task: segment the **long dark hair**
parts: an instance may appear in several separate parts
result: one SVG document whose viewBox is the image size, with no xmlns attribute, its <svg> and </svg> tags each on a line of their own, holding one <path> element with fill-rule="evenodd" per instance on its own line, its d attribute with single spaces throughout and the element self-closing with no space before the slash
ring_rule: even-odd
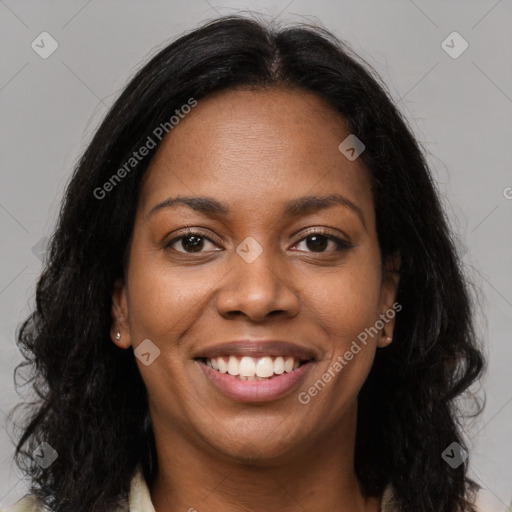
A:
<svg viewBox="0 0 512 512">
<path fill-rule="evenodd" d="M 136 74 L 109 111 L 78 164 L 68 186 L 42 274 L 37 285 L 35 310 L 18 330 L 18 345 L 26 360 L 16 368 L 16 378 L 21 369 L 38 398 L 30 403 L 16 451 L 16 461 L 31 481 L 31 491 L 57 512 L 106 512 L 128 493 L 131 478 L 139 463 L 150 486 L 158 468 L 145 387 L 131 350 L 122 351 L 110 341 L 112 292 L 115 281 L 123 276 L 142 177 L 159 145 L 153 132 L 193 97 L 197 102 L 216 91 L 237 87 L 286 87 L 310 91 L 326 100 L 367 147 L 361 157 L 370 171 L 382 261 L 398 252 L 401 258 L 400 281 L 397 297 L 402 309 L 397 318 L 392 346 L 378 351 L 370 374 L 360 393 L 355 462 L 356 473 L 366 495 L 379 495 L 388 483 L 393 485 L 399 511 L 438 512 L 475 511 L 471 503 L 477 485 L 467 477 L 468 461 L 453 469 L 441 455 L 453 441 L 465 448 L 455 399 L 479 378 L 485 364 L 473 329 L 473 305 L 438 194 L 419 145 L 373 70 L 332 34 L 320 28 L 303 25 L 281 28 L 247 18 L 229 15 L 189 32 L 161 50 Z M 43 471 L 30 455 L 43 440 L 58 452 L 58 459 Z M 125 164 L 152 134 L 157 143 L 132 169 Z M 123 165 L 127 171 L 121 179 L 103 187 Z"/>
</svg>

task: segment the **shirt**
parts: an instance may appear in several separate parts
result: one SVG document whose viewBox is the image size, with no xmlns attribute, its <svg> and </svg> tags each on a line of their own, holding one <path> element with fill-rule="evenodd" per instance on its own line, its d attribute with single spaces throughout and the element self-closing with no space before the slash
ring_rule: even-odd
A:
<svg viewBox="0 0 512 512">
<path fill-rule="evenodd" d="M 150 493 L 142 472 L 139 467 L 131 480 L 130 493 L 128 499 L 128 503 L 118 510 L 120 511 L 133 512 L 156 512 L 151 501 Z M 27 495 L 11 507 L 0 512 L 45 512 L 49 510 L 45 507 L 42 507 L 33 495 Z M 383 494 L 382 501 L 381 512 L 394 512 L 395 508 L 393 505 L 393 494 L 391 486 L 388 485 Z"/>
</svg>

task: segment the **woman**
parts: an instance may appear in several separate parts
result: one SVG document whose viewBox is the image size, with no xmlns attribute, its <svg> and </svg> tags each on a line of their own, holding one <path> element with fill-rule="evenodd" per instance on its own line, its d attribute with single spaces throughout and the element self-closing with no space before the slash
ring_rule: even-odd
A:
<svg viewBox="0 0 512 512">
<path fill-rule="evenodd" d="M 83 156 L 68 187 L 46 266 L 37 286 L 37 308 L 19 330 L 19 343 L 39 395 L 17 446 L 17 460 L 32 482 L 31 492 L 14 510 L 39 510 L 44 504 L 57 512 L 157 511 L 292 511 L 438 512 L 473 511 L 475 484 L 466 475 L 468 461 L 454 401 L 480 376 L 484 363 L 473 331 L 471 303 L 438 195 L 417 142 L 380 84 L 344 45 L 322 29 L 302 26 L 281 30 L 241 17 L 225 17 L 197 29 L 163 49 L 134 77 L 106 117 Z"/>
</svg>

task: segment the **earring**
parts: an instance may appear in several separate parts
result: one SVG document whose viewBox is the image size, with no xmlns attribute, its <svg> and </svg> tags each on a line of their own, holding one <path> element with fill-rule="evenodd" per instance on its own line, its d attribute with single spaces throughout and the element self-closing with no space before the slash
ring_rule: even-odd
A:
<svg viewBox="0 0 512 512">
<path fill-rule="evenodd" d="M 119 329 L 115 335 L 115 339 L 118 341 L 120 340 L 121 336 Z"/>
<path fill-rule="evenodd" d="M 386 343 L 389 344 L 392 342 L 392 337 L 387 337 L 386 340 L 387 340 Z"/>
</svg>

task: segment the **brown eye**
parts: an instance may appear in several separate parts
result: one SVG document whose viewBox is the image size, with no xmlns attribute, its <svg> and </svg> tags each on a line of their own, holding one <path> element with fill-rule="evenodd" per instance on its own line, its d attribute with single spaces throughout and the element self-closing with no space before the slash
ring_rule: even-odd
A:
<svg viewBox="0 0 512 512">
<path fill-rule="evenodd" d="M 181 237 L 181 247 L 187 251 L 187 253 L 189 248 L 191 252 L 200 252 L 204 246 L 204 239 L 198 236 L 192 235 L 193 236 Z"/>
<path fill-rule="evenodd" d="M 333 244 L 332 251 L 343 251 L 351 248 L 352 246 L 349 242 L 341 239 L 331 234 L 327 234 L 322 232 L 316 232 L 310 234 L 299 241 L 297 245 L 304 243 L 308 252 L 321 253 L 330 251 L 328 249 L 330 241 Z"/>
<path fill-rule="evenodd" d="M 165 246 L 166 249 L 170 248 L 178 252 L 191 254 L 196 253 L 206 252 L 208 251 L 203 251 L 205 244 L 209 243 L 214 246 L 213 242 L 209 238 L 205 236 L 200 233 L 190 233 L 190 232 L 185 235 L 180 236 L 173 239 Z"/>
<path fill-rule="evenodd" d="M 315 252 L 323 252 L 326 248 L 328 246 L 329 240 L 326 236 L 320 235 L 311 235 L 306 238 L 306 246 L 311 250 Z"/>
</svg>

